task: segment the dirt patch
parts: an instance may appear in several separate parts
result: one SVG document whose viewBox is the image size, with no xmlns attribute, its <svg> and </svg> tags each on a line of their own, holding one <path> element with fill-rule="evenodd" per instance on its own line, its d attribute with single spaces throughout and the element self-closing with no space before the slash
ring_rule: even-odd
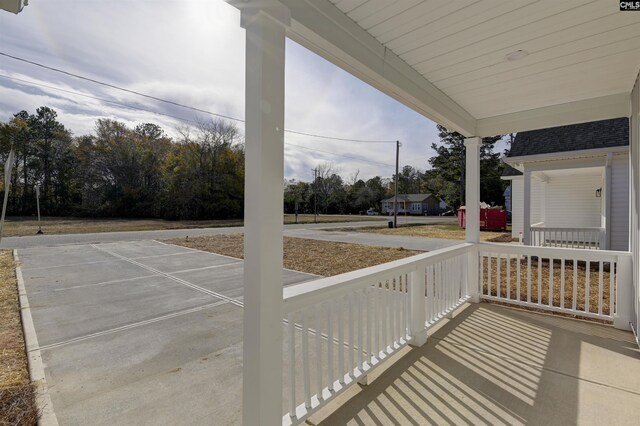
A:
<svg viewBox="0 0 640 426">
<path fill-rule="evenodd" d="M 36 425 L 38 418 L 38 413 L 35 402 L 35 393 L 29 377 L 21 320 L 14 261 L 11 251 L 5 250 L 0 253 L 0 425 Z"/>
<path fill-rule="evenodd" d="M 378 234 L 408 236 L 445 239 L 460 240 L 465 240 L 465 230 L 461 228 L 456 224 L 446 223 L 434 223 L 432 224 L 419 224 L 421 225 L 412 224 L 402 225 L 397 228 L 367 227 L 343 229 L 334 229 L 332 230 L 355 232 L 378 233 Z M 480 236 L 481 241 L 496 242 L 511 242 L 513 239 L 510 232 L 481 231 Z"/>
<path fill-rule="evenodd" d="M 424 252 L 397 248 L 376 247 L 356 244 L 313 240 L 289 237 L 284 237 L 284 268 L 324 276 L 332 276 L 388 262 L 419 254 Z M 243 259 L 244 234 L 228 234 L 202 237 L 170 239 L 165 242 L 182 246 Z"/>
</svg>

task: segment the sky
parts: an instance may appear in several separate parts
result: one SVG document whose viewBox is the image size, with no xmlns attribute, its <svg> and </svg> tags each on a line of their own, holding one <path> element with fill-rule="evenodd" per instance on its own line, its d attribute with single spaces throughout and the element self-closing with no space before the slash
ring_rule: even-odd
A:
<svg viewBox="0 0 640 426">
<path fill-rule="evenodd" d="M 242 119 L 244 115 L 245 36 L 238 10 L 221 0 L 55 0 L 32 0 L 18 16 L 0 10 L 0 52 L 12 55 L 111 84 L 208 111 Z M 400 165 L 409 164 L 421 170 L 428 168 L 428 158 L 432 156 L 431 144 L 438 141 L 436 124 L 292 41 L 287 39 L 285 89 L 285 128 L 301 132 L 356 139 L 401 141 Z M 33 113 L 37 107 L 46 105 L 55 109 L 61 122 L 76 135 L 92 134 L 97 118 L 119 119 L 132 126 L 142 122 L 151 122 L 162 126 L 169 135 L 176 135 L 176 128 L 184 124 L 210 119 L 208 115 L 127 93 L 0 56 L 0 121 L 6 121 L 21 109 Z M 393 143 L 360 143 L 329 140 L 287 133 L 285 137 L 285 175 L 286 179 L 311 180 L 314 166 L 329 162 L 346 180 L 357 176 L 366 179 L 376 176 L 391 177 L 394 171 L 395 147 Z M 154 112 L 141 111 L 107 102 L 121 103 Z"/>
</svg>

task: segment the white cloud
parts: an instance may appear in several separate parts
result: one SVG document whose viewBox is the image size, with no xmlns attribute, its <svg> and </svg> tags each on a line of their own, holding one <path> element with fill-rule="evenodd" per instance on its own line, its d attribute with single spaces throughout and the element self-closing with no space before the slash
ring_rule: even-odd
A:
<svg viewBox="0 0 640 426">
<path fill-rule="evenodd" d="M 244 31 L 239 27 L 239 11 L 221 0 L 125 1 L 109 2 L 59 0 L 33 2 L 19 15 L 0 13 L 0 50 L 18 56 L 158 97 L 235 117 L 244 117 Z M 289 40 L 287 48 L 286 89 L 286 128 L 344 138 L 402 140 L 401 165 L 408 163 L 422 169 L 426 168 L 432 142 L 437 141 L 437 132 L 433 123 Z M 150 113 L 128 109 L 89 98 L 39 86 L 34 87 L 0 77 L 0 120 L 6 120 L 19 110 L 34 111 L 38 106 L 48 105 L 58 110 L 60 120 L 77 135 L 91 132 L 96 118 L 106 117 L 118 119 L 132 124 L 148 120 L 161 125 L 171 134 L 179 121 Z M 287 178 L 310 179 L 312 167 L 322 162 L 330 162 L 341 169 L 345 179 L 359 170 L 361 179 L 377 175 L 390 176 L 393 171 L 395 149 L 393 144 L 361 144 L 286 134 L 287 143 L 344 155 L 340 156 L 288 146 L 285 155 Z M 0 56 L 0 73 L 39 84 L 113 100 L 190 120 L 207 117 L 194 111 L 162 103 L 66 76 Z"/>
</svg>

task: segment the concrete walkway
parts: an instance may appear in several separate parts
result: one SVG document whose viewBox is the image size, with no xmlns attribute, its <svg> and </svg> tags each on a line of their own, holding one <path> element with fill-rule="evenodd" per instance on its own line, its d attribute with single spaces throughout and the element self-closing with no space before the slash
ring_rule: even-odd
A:
<svg viewBox="0 0 640 426">
<path fill-rule="evenodd" d="M 22 249 L 18 251 L 26 290 L 54 410 L 60 425 L 168 425 L 237 424 L 240 419 L 241 402 L 243 278 L 243 264 L 240 260 L 151 241 L 141 241 Z M 316 278 L 311 275 L 284 270 L 284 286 Z"/>
</svg>

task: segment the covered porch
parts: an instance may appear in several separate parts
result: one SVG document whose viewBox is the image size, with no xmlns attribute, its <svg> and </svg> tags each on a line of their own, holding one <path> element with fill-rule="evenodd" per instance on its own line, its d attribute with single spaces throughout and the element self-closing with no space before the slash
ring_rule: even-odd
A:
<svg viewBox="0 0 640 426">
<path fill-rule="evenodd" d="M 640 401 L 640 379 L 636 344 L 630 333 L 597 324 L 526 312 L 488 304 L 468 304 L 445 323 L 431 332 L 427 344 L 419 348 L 406 348 L 400 351 L 386 369 L 373 373 L 372 382 L 369 386 L 355 386 L 309 419 L 311 424 L 328 425 L 418 424 L 422 425 L 457 424 L 553 425 L 558 424 L 629 424 L 630 419 L 637 419 L 636 407 Z"/>
<path fill-rule="evenodd" d="M 436 2 L 399 1 L 253 0 L 231 2 L 241 10 L 241 24 L 246 30 L 246 121 L 245 293 L 243 365 L 243 424 L 300 424 L 325 408 L 339 406 L 326 423 L 382 424 L 428 421 L 506 423 L 638 423 L 638 373 L 640 359 L 632 329 L 638 330 L 638 141 L 640 100 L 638 94 L 640 15 L 620 12 L 611 2 L 570 3 L 525 1 L 499 5 L 486 2 L 434 6 Z M 467 222 L 465 244 L 359 271 L 282 288 L 282 211 L 285 37 L 289 37 L 432 120 L 467 137 L 465 159 Z M 618 251 L 483 244 L 479 243 L 480 163 L 481 137 L 619 117 L 631 118 L 631 251 Z M 481 300 L 594 320 L 608 325 L 597 325 L 483 304 Z M 384 368 L 379 381 L 370 380 Z M 361 384 L 365 390 L 352 396 Z"/>
</svg>

